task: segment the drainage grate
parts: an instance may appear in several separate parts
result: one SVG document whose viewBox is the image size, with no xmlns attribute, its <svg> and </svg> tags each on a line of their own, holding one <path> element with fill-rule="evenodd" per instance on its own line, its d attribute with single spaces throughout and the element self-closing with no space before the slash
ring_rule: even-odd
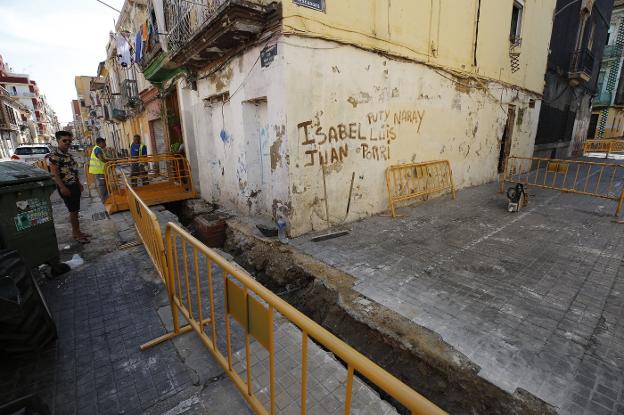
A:
<svg viewBox="0 0 624 415">
<path fill-rule="evenodd" d="M 103 212 L 98 212 L 93 214 L 92 216 L 92 220 L 94 221 L 98 221 L 109 218 L 109 214 L 105 211 L 101 211 Z"/>
</svg>

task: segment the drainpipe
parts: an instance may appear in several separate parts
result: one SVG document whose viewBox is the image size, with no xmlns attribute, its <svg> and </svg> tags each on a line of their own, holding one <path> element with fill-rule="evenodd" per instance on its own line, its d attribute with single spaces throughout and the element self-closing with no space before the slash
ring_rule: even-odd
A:
<svg viewBox="0 0 624 415">
<path fill-rule="evenodd" d="M 474 38 L 473 55 L 473 66 L 477 68 L 477 56 L 478 40 L 479 30 L 480 18 L 481 0 L 477 0 L 477 9 L 476 13 L 475 32 Z"/>
</svg>

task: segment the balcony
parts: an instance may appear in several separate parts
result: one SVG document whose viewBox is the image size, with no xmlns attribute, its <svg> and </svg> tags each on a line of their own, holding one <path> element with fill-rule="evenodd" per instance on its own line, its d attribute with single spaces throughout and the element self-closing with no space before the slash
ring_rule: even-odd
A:
<svg viewBox="0 0 624 415">
<path fill-rule="evenodd" d="M 122 96 L 118 94 L 114 94 L 111 98 L 109 106 L 109 110 L 110 118 L 114 121 L 122 122 L 127 120 L 129 116 L 128 112 L 125 107 Z"/>
<path fill-rule="evenodd" d="M 141 101 L 139 97 L 137 82 L 136 80 L 126 79 L 122 83 L 121 87 L 123 102 L 124 106 L 131 108 L 136 108 L 141 105 Z"/>
<path fill-rule="evenodd" d="M 19 131 L 19 127 L 15 124 L 5 122 L 0 120 L 0 130 L 9 131 Z"/>
<path fill-rule="evenodd" d="M 571 81 L 575 81 L 576 84 L 588 82 L 592 76 L 594 65 L 594 57 L 586 48 L 572 53 L 571 58 L 570 67 L 568 73 L 568 77 Z"/>
<path fill-rule="evenodd" d="M 593 107 L 603 106 L 607 106 L 611 105 L 612 94 L 613 93 L 604 91 L 595 97 L 593 103 Z"/>
<path fill-rule="evenodd" d="M 603 59 L 609 59 L 618 58 L 622 56 L 622 50 L 621 46 L 619 49 L 615 44 L 613 45 L 609 45 L 605 46 L 603 53 Z"/>
<path fill-rule="evenodd" d="M 195 2 L 190 2 L 183 0 L 164 0 L 165 19 L 167 23 L 168 41 L 172 62 L 179 66 L 183 66 L 195 69 L 199 69 L 209 64 L 216 59 L 229 53 L 246 44 L 263 31 L 270 15 L 275 9 L 274 5 L 268 6 L 264 4 L 268 1 L 256 0 L 199 0 Z"/>
</svg>

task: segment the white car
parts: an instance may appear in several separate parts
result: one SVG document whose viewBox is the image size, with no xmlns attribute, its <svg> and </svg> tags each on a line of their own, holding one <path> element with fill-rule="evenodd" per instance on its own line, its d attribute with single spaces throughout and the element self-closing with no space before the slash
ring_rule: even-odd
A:
<svg viewBox="0 0 624 415">
<path fill-rule="evenodd" d="M 33 163 L 39 160 L 48 158 L 47 157 L 51 154 L 52 150 L 51 146 L 47 144 L 29 144 L 25 145 L 21 145 L 16 148 L 15 149 L 12 156 L 11 155 L 11 160 L 23 162 L 28 163 Z"/>
</svg>

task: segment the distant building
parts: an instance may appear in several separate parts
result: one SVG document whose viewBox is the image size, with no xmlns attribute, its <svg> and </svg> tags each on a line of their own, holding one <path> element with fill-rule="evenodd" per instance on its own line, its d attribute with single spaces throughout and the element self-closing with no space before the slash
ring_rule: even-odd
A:
<svg viewBox="0 0 624 415">
<path fill-rule="evenodd" d="M 613 12 L 611 16 L 607 44 L 602 59 L 598 83 L 588 135 L 591 138 L 601 138 L 624 137 L 624 70 L 622 72 L 624 43 L 624 0 L 616 0 L 614 3 Z"/>
<path fill-rule="evenodd" d="M 31 136 L 33 141 L 42 142 L 50 142 L 54 137 L 54 132 L 59 128 L 56 114 L 48 104 L 45 96 L 41 94 L 37 84 L 34 80 L 31 80 L 28 74 L 24 74 L 14 73 L 0 57 L 0 86 L 4 87 L 10 95 L 17 99 L 18 101 L 32 112 L 36 127 L 34 132 Z"/>
<path fill-rule="evenodd" d="M 546 82 L 535 142 L 535 155 L 549 157 L 565 157 L 580 153 L 590 125 L 592 98 L 596 93 L 600 70 L 600 64 L 609 34 L 609 22 L 613 4 L 613 0 L 557 0 L 552 33 L 550 37 L 550 50 L 545 78 Z"/>
<path fill-rule="evenodd" d="M 0 158 L 5 158 L 10 156 L 15 148 L 20 144 L 33 142 L 32 136 L 36 135 L 32 112 L 22 104 L 3 87 L 0 87 Z"/>
</svg>

